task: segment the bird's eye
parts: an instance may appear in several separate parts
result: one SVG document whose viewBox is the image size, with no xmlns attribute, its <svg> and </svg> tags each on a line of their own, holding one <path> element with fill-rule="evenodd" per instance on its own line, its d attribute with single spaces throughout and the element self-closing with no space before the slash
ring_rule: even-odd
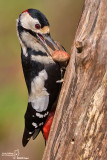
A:
<svg viewBox="0 0 107 160">
<path fill-rule="evenodd" d="M 35 27 L 36 29 L 40 29 L 42 27 L 38 24 L 36 24 Z"/>
</svg>

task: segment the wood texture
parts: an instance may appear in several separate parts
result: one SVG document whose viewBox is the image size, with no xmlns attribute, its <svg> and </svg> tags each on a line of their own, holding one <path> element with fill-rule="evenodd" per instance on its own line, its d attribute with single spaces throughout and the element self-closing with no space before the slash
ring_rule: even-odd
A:
<svg viewBox="0 0 107 160">
<path fill-rule="evenodd" d="M 107 0 L 85 0 L 84 6 L 82 15 L 71 50 L 71 56 L 69 64 L 65 75 L 64 82 L 60 95 L 59 100 L 54 119 L 44 154 L 43 160 L 106 160 L 107 158 Z"/>
</svg>

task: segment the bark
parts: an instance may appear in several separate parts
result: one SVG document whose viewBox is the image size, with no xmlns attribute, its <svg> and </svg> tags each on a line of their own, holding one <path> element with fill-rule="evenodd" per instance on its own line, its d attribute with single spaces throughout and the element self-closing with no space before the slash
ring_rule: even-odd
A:
<svg viewBox="0 0 107 160">
<path fill-rule="evenodd" d="M 54 119 L 44 154 L 43 160 L 106 160 L 107 158 L 107 0 L 85 0 L 84 7 L 82 15 L 75 37 L 74 42 L 71 49 L 71 56 L 70 61 L 65 74 L 64 81 L 60 95 Z"/>
</svg>

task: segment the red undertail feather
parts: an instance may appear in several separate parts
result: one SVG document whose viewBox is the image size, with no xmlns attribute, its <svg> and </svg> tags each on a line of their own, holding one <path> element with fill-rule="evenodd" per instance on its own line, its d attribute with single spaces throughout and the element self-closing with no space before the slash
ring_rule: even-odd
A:
<svg viewBox="0 0 107 160">
<path fill-rule="evenodd" d="M 50 130 L 53 120 L 54 116 L 54 112 L 51 112 L 48 117 L 43 127 L 43 135 L 46 141 L 47 141 Z"/>
</svg>

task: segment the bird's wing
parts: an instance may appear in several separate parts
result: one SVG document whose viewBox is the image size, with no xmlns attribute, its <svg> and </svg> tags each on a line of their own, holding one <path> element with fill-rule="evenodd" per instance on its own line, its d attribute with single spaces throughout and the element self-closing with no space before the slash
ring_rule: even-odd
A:
<svg viewBox="0 0 107 160">
<path fill-rule="evenodd" d="M 40 131 L 40 128 L 37 129 L 35 129 L 35 131 L 34 132 L 29 132 L 29 130 L 25 127 L 24 134 L 23 135 L 22 143 L 24 147 L 26 146 L 30 139 L 32 137 L 33 139 L 34 140 L 37 136 L 39 134 Z M 33 137 L 32 136 L 33 136 Z"/>
<path fill-rule="evenodd" d="M 22 142 L 23 146 L 27 146 L 26 145 L 29 141 L 32 136 L 35 135 L 34 137 L 36 138 L 36 137 L 39 133 L 40 132 L 40 128 L 36 128 L 36 124 L 37 125 L 34 121 L 35 118 L 34 115 L 36 116 L 36 111 L 32 108 L 31 103 L 28 103 L 27 112 L 26 110 L 25 117 L 25 129 L 24 130 Z M 34 126 L 32 124 L 33 122 Z"/>
<path fill-rule="evenodd" d="M 40 131 L 40 128 L 36 129 L 35 130 L 35 131 L 32 137 L 33 140 L 37 137 Z"/>
</svg>

